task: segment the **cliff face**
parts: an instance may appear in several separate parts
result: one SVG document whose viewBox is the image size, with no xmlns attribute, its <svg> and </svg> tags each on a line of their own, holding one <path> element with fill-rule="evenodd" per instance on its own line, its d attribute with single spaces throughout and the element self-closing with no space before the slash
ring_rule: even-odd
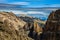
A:
<svg viewBox="0 0 60 40">
<path fill-rule="evenodd" d="M 25 22 L 19 18 L 15 16 L 12 12 L 0 12 L 0 40 L 31 40 L 33 39 L 29 38 L 27 34 L 25 33 L 27 32 L 24 32 L 23 28 L 26 24 L 26 22 Z"/>
<path fill-rule="evenodd" d="M 42 40 L 60 40 L 60 10 L 55 10 L 57 11 L 52 12 L 49 16 L 48 18 L 45 26 L 41 37 L 42 37 Z"/>
<path fill-rule="evenodd" d="M 59 25 L 60 27 L 60 10 L 56 10 L 56 11 L 51 13 L 49 16 L 45 26 L 47 32 L 48 31 L 55 32 L 55 31 L 59 31 L 60 29 Z"/>
</svg>

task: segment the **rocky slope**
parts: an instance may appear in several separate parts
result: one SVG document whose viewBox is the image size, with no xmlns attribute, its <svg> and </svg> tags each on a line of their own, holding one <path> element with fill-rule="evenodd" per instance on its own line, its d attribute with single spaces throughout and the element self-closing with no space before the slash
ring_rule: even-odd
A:
<svg viewBox="0 0 60 40">
<path fill-rule="evenodd" d="M 49 16 L 45 26 L 43 32 L 41 36 L 41 40 L 60 40 L 60 10 L 55 10 L 57 11 L 53 11 Z"/>
<path fill-rule="evenodd" d="M 25 32 L 23 28 L 26 24 L 26 22 L 21 20 L 21 19 L 17 17 L 11 12 L 0 12 L 0 40 L 33 40 L 33 39 L 28 37 L 27 33 Z"/>
</svg>

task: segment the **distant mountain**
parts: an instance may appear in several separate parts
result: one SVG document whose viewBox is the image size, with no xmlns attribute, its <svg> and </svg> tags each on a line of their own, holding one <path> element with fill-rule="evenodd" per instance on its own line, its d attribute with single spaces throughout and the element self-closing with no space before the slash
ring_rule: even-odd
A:
<svg viewBox="0 0 60 40">
<path fill-rule="evenodd" d="M 24 16 L 29 16 L 39 19 L 43 21 L 47 20 L 47 17 L 41 14 L 28 14 Z M 21 14 L 16 14 L 16 16 L 21 16 Z"/>
<path fill-rule="evenodd" d="M 39 14 L 28 14 L 28 15 L 39 19 L 44 21 L 47 20 L 47 17 L 43 16 L 45 15 Z"/>
</svg>

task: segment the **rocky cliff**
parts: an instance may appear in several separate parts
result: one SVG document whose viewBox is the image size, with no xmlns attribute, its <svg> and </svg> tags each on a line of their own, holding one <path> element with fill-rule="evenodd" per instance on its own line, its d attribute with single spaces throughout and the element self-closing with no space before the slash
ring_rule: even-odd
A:
<svg viewBox="0 0 60 40">
<path fill-rule="evenodd" d="M 49 16 L 46 23 L 45 28 L 46 31 L 51 31 L 52 32 L 59 31 L 60 29 L 59 25 L 60 27 L 60 10 L 55 10 L 57 11 L 52 12 Z"/>
<path fill-rule="evenodd" d="M 60 40 L 60 10 L 55 10 L 57 11 L 54 11 L 50 14 L 48 18 L 45 26 L 41 37 L 42 37 L 41 40 Z"/>
<path fill-rule="evenodd" d="M 33 39 L 28 37 L 28 36 L 24 30 L 23 28 L 26 24 L 27 23 L 16 16 L 11 12 L 0 12 L 0 40 L 33 40 Z"/>
</svg>

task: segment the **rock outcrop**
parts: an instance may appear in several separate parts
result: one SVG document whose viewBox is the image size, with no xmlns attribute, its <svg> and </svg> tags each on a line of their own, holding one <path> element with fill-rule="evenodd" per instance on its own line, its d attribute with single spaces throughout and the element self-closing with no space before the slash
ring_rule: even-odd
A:
<svg viewBox="0 0 60 40">
<path fill-rule="evenodd" d="M 41 40 L 60 40 L 60 10 L 55 10 L 57 11 L 54 11 L 50 14 L 48 18 L 45 26 L 41 37 Z"/>
<path fill-rule="evenodd" d="M 0 40 L 33 40 L 33 39 L 28 37 L 28 36 L 24 30 L 23 28 L 26 24 L 27 23 L 16 16 L 11 12 L 0 12 Z"/>
<path fill-rule="evenodd" d="M 45 31 L 48 31 L 55 32 L 60 30 L 60 26 L 59 28 L 60 24 L 60 10 L 56 10 L 56 11 L 51 13 L 48 18 L 45 26 Z"/>
</svg>

